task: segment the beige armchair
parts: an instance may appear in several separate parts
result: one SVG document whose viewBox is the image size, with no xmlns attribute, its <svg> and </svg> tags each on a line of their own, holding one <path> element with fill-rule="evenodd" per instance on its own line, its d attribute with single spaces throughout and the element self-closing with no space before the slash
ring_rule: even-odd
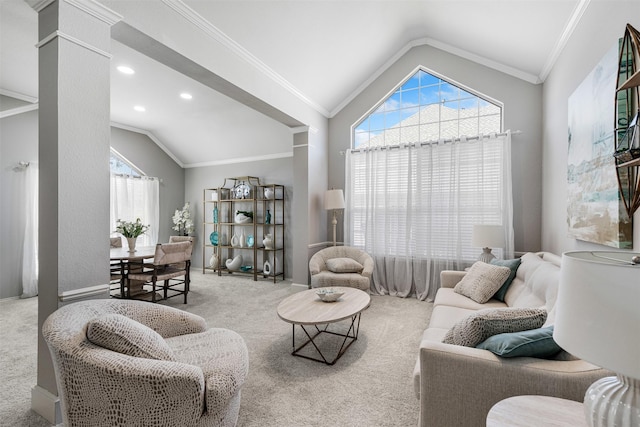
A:
<svg viewBox="0 0 640 427">
<path fill-rule="evenodd" d="M 91 300 L 69 304 L 52 313 L 43 325 L 43 335 L 52 357 L 61 405 L 64 425 L 69 426 L 214 426 L 235 426 L 239 413 L 241 389 L 248 372 L 248 353 L 244 340 L 236 332 L 218 328 L 207 329 L 206 322 L 200 317 L 171 307 L 130 300 Z"/>
<path fill-rule="evenodd" d="M 336 246 L 323 249 L 314 254 L 309 261 L 309 266 L 311 277 L 311 286 L 314 288 L 318 287 L 339 286 L 351 287 L 363 290 L 369 290 L 370 286 L 370 279 L 373 273 L 374 263 L 372 257 L 364 251 L 354 247 L 340 246 Z"/>
</svg>

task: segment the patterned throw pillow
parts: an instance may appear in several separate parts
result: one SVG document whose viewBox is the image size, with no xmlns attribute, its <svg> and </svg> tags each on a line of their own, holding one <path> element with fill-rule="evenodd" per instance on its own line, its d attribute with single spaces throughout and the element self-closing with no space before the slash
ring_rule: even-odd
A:
<svg viewBox="0 0 640 427">
<path fill-rule="evenodd" d="M 156 332 L 152 329 L 123 315 L 117 314 L 107 314 L 96 318 L 88 323 L 87 334 L 87 339 L 97 345 L 113 351 L 135 357 L 174 361 L 174 353 L 164 339 Z"/>
<path fill-rule="evenodd" d="M 487 302 L 498 290 L 508 278 L 511 273 L 511 269 L 507 267 L 497 266 L 480 261 L 476 261 L 470 268 L 463 278 L 458 282 L 454 288 L 454 292 L 464 295 L 481 304 Z"/>
<path fill-rule="evenodd" d="M 326 265 L 328 270 L 335 273 L 360 273 L 364 269 L 363 265 L 356 261 L 350 258 L 331 258 L 326 261 Z"/>
<path fill-rule="evenodd" d="M 480 310 L 459 321 L 448 331 L 443 339 L 443 343 L 452 344 L 470 347 L 475 347 L 490 337 L 498 334 L 516 332 L 539 328 L 546 322 L 547 313 L 545 309 L 521 308 L 508 308 L 485 309 Z"/>
</svg>

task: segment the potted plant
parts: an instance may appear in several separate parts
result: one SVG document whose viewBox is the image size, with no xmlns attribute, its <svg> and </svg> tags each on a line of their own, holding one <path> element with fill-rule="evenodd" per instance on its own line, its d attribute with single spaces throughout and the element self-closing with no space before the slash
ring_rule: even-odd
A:
<svg viewBox="0 0 640 427">
<path fill-rule="evenodd" d="M 117 222 L 116 231 L 122 234 L 127 240 L 129 248 L 129 252 L 135 252 L 135 246 L 137 237 L 145 233 L 149 229 L 150 225 L 143 224 L 140 218 L 137 218 L 135 222 L 125 221 L 118 219 Z"/>
</svg>

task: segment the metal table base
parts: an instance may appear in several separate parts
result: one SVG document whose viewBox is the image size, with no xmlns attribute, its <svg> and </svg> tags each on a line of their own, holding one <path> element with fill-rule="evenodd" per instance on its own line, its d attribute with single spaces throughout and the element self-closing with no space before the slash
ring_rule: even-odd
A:
<svg viewBox="0 0 640 427">
<path fill-rule="evenodd" d="M 312 336 L 303 323 L 298 325 L 305 333 L 308 338 L 303 344 L 296 348 L 295 337 L 295 328 L 296 324 L 292 324 L 292 340 L 293 348 L 292 355 L 324 363 L 328 365 L 333 365 L 345 352 L 353 342 L 357 340 L 359 329 L 361 312 L 351 317 L 351 324 L 346 334 L 330 331 L 328 329 L 329 324 L 326 324 L 322 329 L 317 326 L 319 325 L 312 325 L 316 330 L 313 336 Z M 314 340 L 317 337 L 323 333 L 338 336 L 344 338 L 336 356 L 329 362 Z M 304 354 L 300 354 L 301 350 L 309 344 L 311 343 L 321 358 L 312 357 Z M 309 328 L 313 334 L 313 329 Z"/>
</svg>

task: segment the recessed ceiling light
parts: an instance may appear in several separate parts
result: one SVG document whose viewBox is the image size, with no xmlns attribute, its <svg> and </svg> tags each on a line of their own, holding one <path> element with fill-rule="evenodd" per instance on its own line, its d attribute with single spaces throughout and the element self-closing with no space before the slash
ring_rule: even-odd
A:
<svg viewBox="0 0 640 427">
<path fill-rule="evenodd" d="M 146 110 L 147 109 L 143 106 L 138 105 L 134 106 L 134 110 L 140 112 L 145 112 Z"/>
<path fill-rule="evenodd" d="M 117 70 L 124 74 L 130 75 L 135 73 L 135 71 L 131 68 L 127 66 L 122 65 L 117 67 Z"/>
<path fill-rule="evenodd" d="M 192 99 L 192 95 L 188 93 L 184 92 L 186 93 L 181 93 L 180 96 L 182 98 L 188 100 Z"/>
</svg>

